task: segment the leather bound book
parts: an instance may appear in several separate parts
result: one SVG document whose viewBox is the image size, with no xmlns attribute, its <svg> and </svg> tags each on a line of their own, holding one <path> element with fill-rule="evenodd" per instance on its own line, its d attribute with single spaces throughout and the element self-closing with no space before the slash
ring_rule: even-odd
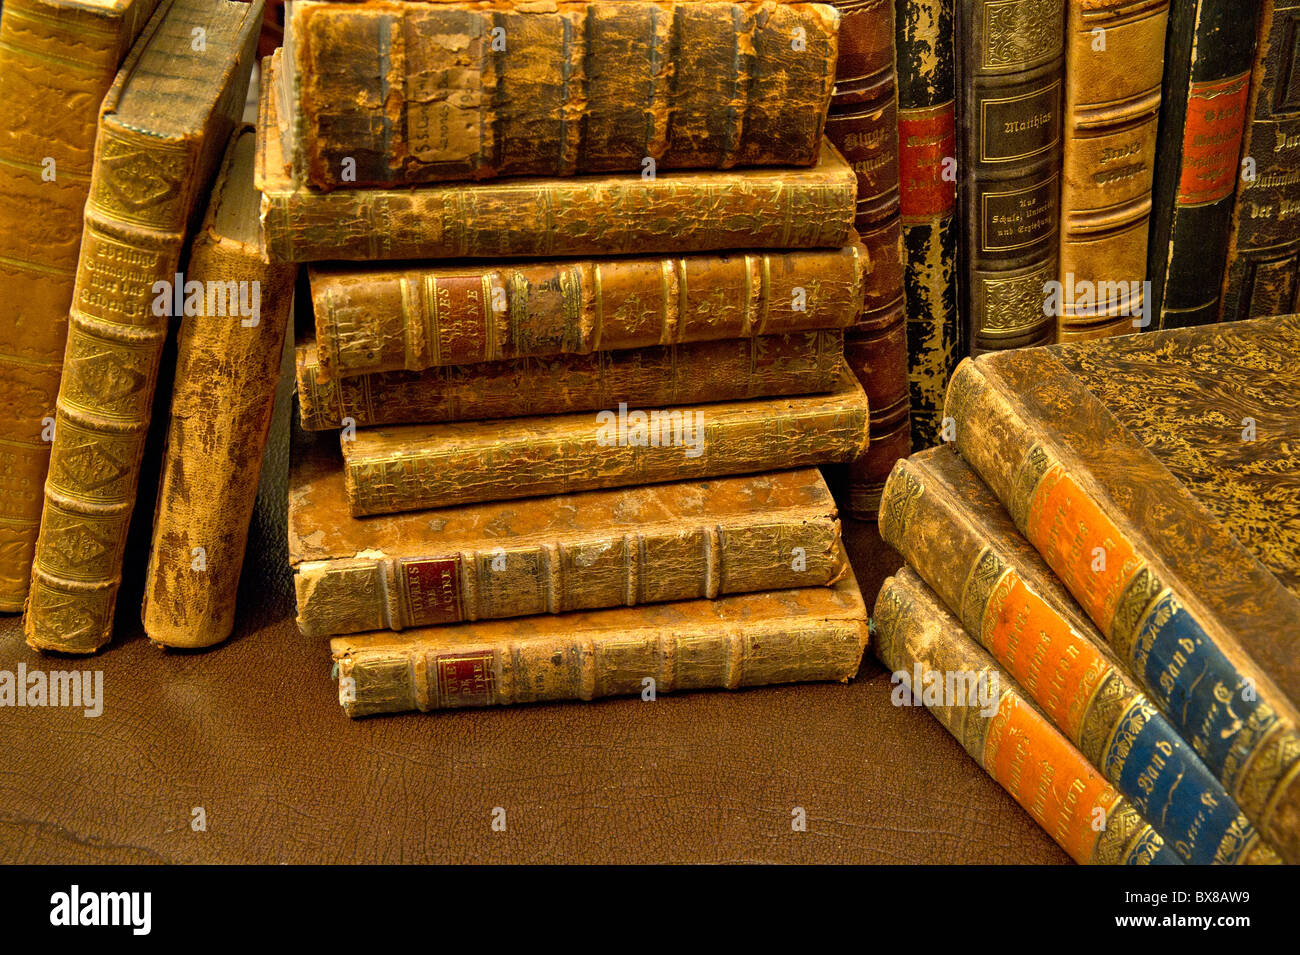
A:
<svg viewBox="0 0 1300 955">
<path fill-rule="evenodd" d="M 321 382 L 314 346 L 306 342 L 297 349 L 297 376 L 301 423 L 308 430 L 387 424 L 449 422 L 561 413 L 615 407 L 621 402 L 634 406 L 658 406 L 832 391 L 839 383 L 843 360 L 843 334 L 837 330 L 696 343 L 690 344 L 434 368 L 421 372 L 383 372 Z"/>
<path fill-rule="evenodd" d="M 394 370 L 418 371 L 439 366 L 638 348 L 843 328 L 855 321 L 861 309 L 866 251 L 855 239 L 844 249 L 741 253 L 645 258 L 608 258 L 489 264 L 354 267 L 337 265 L 313 268 L 310 274 L 320 380 Z"/>
<path fill-rule="evenodd" d="M 867 447 L 867 400 L 856 380 L 846 373 L 836 393 L 793 398 L 772 398 L 647 410 L 626 408 L 548 417 L 357 430 L 352 440 L 342 440 L 348 500 L 354 517 L 460 504 L 713 477 L 849 461 Z"/>
<path fill-rule="evenodd" d="M 1064 294 L 1056 314 L 1059 341 L 1129 333 L 1150 324 L 1144 292 L 1165 42 L 1169 0 L 1068 0 L 1066 59 L 1064 166 L 1061 203 L 1060 276 Z"/>
<path fill-rule="evenodd" d="M 956 191 L 956 110 L 955 93 L 954 0 L 895 0 L 899 103 L 900 197 L 904 252 L 912 445 L 920 449 L 936 444 L 940 437 L 942 408 L 947 381 L 966 349 L 964 326 L 958 314 Z"/>
<path fill-rule="evenodd" d="M 285 261 L 426 259 L 667 254 L 738 249 L 842 248 L 851 242 L 856 184 L 852 169 L 832 146 L 823 143 L 817 164 L 811 167 L 665 172 L 652 177 L 624 174 L 435 185 L 409 188 L 314 191 L 295 181 L 283 165 L 278 109 L 268 89 L 260 97 L 258 187 L 263 194 L 263 227 L 269 253 Z M 263 70 L 275 80 L 279 50 Z"/>
<path fill-rule="evenodd" d="M 400 633 L 379 632 L 331 639 L 331 652 L 337 668 L 340 703 L 348 716 L 624 696 L 652 699 L 659 693 L 816 681 L 847 682 L 856 674 L 868 639 L 867 612 L 854 575 L 849 570 L 835 585 L 651 605 L 432 627 Z"/>
<path fill-rule="evenodd" d="M 1290 0 L 1268 0 L 1261 22 L 1244 150 L 1245 161 L 1254 167 L 1238 183 L 1222 301 L 1223 321 L 1300 312 L 1300 178 L 1300 75 L 1297 71 L 1300 40 L 1300 3 Z"/>
<path fill-rule="evenodd" d="M 956 421 L 956 447 L 1003 503 L 1021 531 L 1082 606 L 1114 652 L 1269 842 L 1287 859 L 1300 861 L 1300 474 L 1295 451 L 1300 442 L 1295 355 L 1300 352 L 1300 317 L 1292 316 L 1110 338 L 986 356 L 962 364 L 950 385 L 946 411 Z"/>
<path fill-rule="evenodd" d="M 838 15 L 826 4 L 667 0 L 644 2 L 562 0 L 555 4 L 382 2 L 342 4 L 301 1 L 290 11 L 282 100 L 290 105 L 293 164 L 302 181 L 326 190 L 341 186 L 393 186 L 510 176 L 564 176 L 580 173 L 770 165 L 809 165 L 816 161 L 834 76 Z"/>
<path fill-rule="evenodd" d="M 1056 337 L 1055 321 L 1045 313 L 1048 284 L 1058 278 L 1063 107 L 1065 0 L 972 0 L 957 5 L 958 86 L 961 90 L 958 166 L 962 230 L 960 255 L 964 271 L 962 306 L 972 353 L 1049 343 Z"/>
<path fill-rule="evenodd" d="M 305 635 L 317 636 L 670 601 L 718 597 L 736 593 L 828 585 L 846 573 L 835 504 L 816 468 L 478 504 L 362 519 L 350 517 L 338 445 L 319 439 L 295 447 L 289 495 L 289 553 L 294 572 L 299 627 Z"/>
<path fill-rule="evenodd" d="M 28 590 L 49 455 L 49 421 L 53 420 L 89 186 L 99 106 L 131 46 L 159 0 L 10 0 L 0 19 L 0 143 L 0 365 L 0 543 L 0 612 L 20 611 Z"/>
<path fill-rule="evenodd" d="M 1022 537 L 994 495 L 950 447 L 938 447 L 898 463 L 887 484 L 880 520 L 882 538 L 896 548 L 963 626 L 967 634 L 988 651 L 1055 726 L 1150 823 L 1182 861 L 1193 864 L 1275 864 L 1280 861 L 1195 752 L 1154 706 L 1108 650 L 1102 637 L 1027 540 Z"/>
<path fill-rule="evenodd" d="M 114 608 L 168 319 L 187 292 L 176 281 L 183 244 L 244 103 L 263 6 L 216 0 L 176 0 L 158 11 L 133 49 L 103 103 L 61 383 L 45 501 L 24 622 L 28 642 L 35 648 L 78 653 L 94 652 L 111 638 Z"/>
<path fill-rule="evenodd" d="M 224 290 L 230 298 L 215 313 L 183 317 L 179 333 L 178 354 L 141 616 L 146 633 L 156 644 L 181 647 L 204 647 L 226 639 L 234 627 L 236 595 L 271 421 L 293 296 L 296 267 L 263 260 L 258 223 L 258 198 L 252 183 L 254 134 L 249 126 L 235 133 L 209 200 L 204 222 L 194 239 L 185 274 L 188 280 Z"/>
<path fill-rule="evenodd" d="M 1248 114 L 1254 52 L 1263 0 L 1171 0 L 1167 40 L 1147 273 L 1151 284 L 1153 325 L 1162 329 L 1219 322 L 1234 198 L 1242 171 L 1239 163 Z"/>
<path fill-rule="evenodd" d="M 1078 864 L 1179 864 L 1181 860 L 1136 808 L 1049 722 L 998 664 L 965 633 L 961 624 L 910 568 L 886 580 L 877 598 L 873 617 L 876 639 L 873 652 L 894 671 L 895 702 L 925 706 L 967 751 Z"/>
</svg>

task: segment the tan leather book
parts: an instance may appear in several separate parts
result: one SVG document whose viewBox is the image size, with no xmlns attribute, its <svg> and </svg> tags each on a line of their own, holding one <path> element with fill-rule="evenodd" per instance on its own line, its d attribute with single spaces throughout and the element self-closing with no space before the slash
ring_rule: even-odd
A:
<svg viewBox="0 0 1300 955">
<path fill-rule="evenodd" d="M 28 589 L 50 447 L 49 440 L 62 364 L 90 177 L 99 106 L 129 49 L 156 7 L 158 0 L 9 0 L 0 19 L 0 205 L 0 612 L 20 611 Z"/>
<path fill-rule="evenodd" d="M 648 410 L 621 408 L 557 416 L 357 430 L 351 441 L 344 431 L 342 443 L 350 513 L 361 516 L 452 505 L 810 466 L 850 460 L 866 446 L 868 403 L 859 383 L 844 371 L 839 389 L 831 394 L 791 398 L 769 398 Z"/>
<path fill-rule="evenodd" d="M 283 100 L 291 111 L 294 164 L 303 181 L 318 189 L 523 176 L 565 176 L 573 173 L 773 165 L 809 165 L 816 160 L 835 73 L 839 15 L 826 4 L 669 0 L 647 3 L 565 0 L 541 5 L 500 2 L 428 3 L 424 2 L 320 3 L 299 0 L 288 14 Z"/>
<path fill-rule="evenodd" d="M 857 182 L 851 168 L 829 142 L 822 145 L 816 166 L 657 173 L 653 178 L 629 173 L 436 185 L 413 188 L 379 188 L 318 192 L 295 180 L 284 165 L 278 107 L 271 92 L 281 51 L 277 51 L 262 71 L 271 78 L 260 99 L 258 187 L 263 194 L 263 226 L 269 253 L 287 261 L 483 258 L 675 253 L 738 249 L 842 248 L 850 242 Z"/>
<path fill-rule="evenodd" d="M 832 587 L 815 587 L 690 601 L 433 627 L 401 633 L 379 632 L 332 639 L 331 652 L 336 665 L 340 702 L 348 716 L 634 695 L 648 701 L 660 693 L 813 681 L 847 681 L 856 674 L 868 639 L 867 614 L 856 580 L 850 570 Z"/>
<path fill-rule="evenodd" d="M 1058 341 L 1132 333 L 1145 326 L 1143 317 L 1149 306 L 1144 291 L 1169 4 L 1168 0 L 1068 0 L 1066 34 L 1065 107 L 1059 272 L 1063 293 L 1056 307 Z"/>
<path fill-rule="evenodd" d="M 368 518 L 350 517 L 338 445 L 318 437 L 294 448 L 289 497 L 289 556 L 295 575 L 299 628 L 309 636 L 327 635 L 700 598 L 756 591 L 829 585 L 846 572 L 835 505 L 825 482 L 814 468 L 487 503 Z"/>
<path fill-rule="evenodd" d="M 243 106 L 262 10 L 261 2 L 246 4 L 217 0 L 176 0 L 157 11 L 103 102 L 56 421 L 46 496 L 24 626 L 29 644 L 38 649 L 91 653 L 110 639 L 126 534 L 134 502 L 168 317 L 186 291 L 176 279 L 183 243 Z"/>
<path fill-rule="evenodd" d="M 674 257 L 603 258 L 457 265 L 431 264 L 404 267 L 327 265 L 312 268 L 310 275 L 320 380 L 395 370 L 419 371 L 433 367 L 755 337 L 847 327 L 862 306 L 867 253 L 855 236 L 843 249 L 709 254 Z"/>
<path fill-rule="evenodd" d="M 315 345 L 306 342 L 297 349 L 297 375 L 301 423 L 306 430 L 408 423 L 430 423 L 562 413 L 627 405 L 656 406 L 831 391 L 838 385 L 843 361 L 843 331 L 832 330 L 669 346 L 433 368 L 420 372 L 385 372 L 321 382 Z"/>
<path fill-rule="evenodd" d="M 181 321 L 176 372 L 142 610 L 144 629 L 154 643 L 182 647 L 203 647 L 225 640 L 233 629 L 236 593 L 274 404 L 297 267 L 263 260 L 257 216 L 258 198 L 252 184 L 254 135 L 248 126 L 233 137 L 212 193 L 202 227 L 194 239 L 186 271 L 187 279 L 227 291 L 231 301 L 217 313 L 186 317 Z"/>
</svg>

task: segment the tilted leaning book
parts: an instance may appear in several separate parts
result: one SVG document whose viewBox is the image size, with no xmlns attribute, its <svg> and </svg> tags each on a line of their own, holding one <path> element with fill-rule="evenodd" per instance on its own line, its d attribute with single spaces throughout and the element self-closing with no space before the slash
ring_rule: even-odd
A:
<svg viewBox="0 0 1300 955">
<path fill-rule="evenodd" d="M 637 695 L 648 701 L 661 693 L 814 681 L 848 681 L 856 674 L 868 639 L 867 612 L 851 569 L 833 587 L 812 587 L 643 606 L 438 626 L 399 633 L 379 632 L 332 639 L 331 650 L 337 669 L 340 702 L 348 716 Z"/>
<path fill-rule="evenodd" d="M 856 184 L 853 171 L 834 147 L 824 143 L 816 165 L 810 167 L 664 172 L 651 177 L 630 173 L 437 185 L 409 188 L 314 191 L 295 181 L 283 165 L 277 106 L 268 90 L 260 96 L 258 187 L 263 194 L 263 226 L 269 253 L 287 261 L 429 259 L 480 257 L 523 257 L 674 253 L 743 249 L 842 248 L 851 241 Z M 262 70 L 273 79 L 280 50 Z"/>
<path fill-rule="evenodd" d="M 0 147 L 0 373 L 0 541 L 0 612 L 20 611 L 30 583 L 32 557 L 39 525 L 49 453 L 49 423 L 53 420 L 90 180 L 99 106 L 131 47 L 159 0 L 10 0 L 0 21 Z"/>
<path fill-rule="evenodd" d="M 28 642 L 35 648 L 83 653 L 95 651 L 111 638 L 115 602 L 169 314 L 185 296 L 176 278 L 186 236 L 243 107 L 262 11 L 261 3 L 246 4 L 217 0 L 177 0 L 155 14 L 103 103 L 58 404 L 45 502 L 24 624 Z"/>
<path fill-rule="evenodd" d="M 146 633 L 158 645 L 185 647 L 208 646 L 228 638 L 234 626 L 236 597 L 274 404 L 293 296 L 297 267 L 263 260 L 258 223 L 258 198 L 252 184 L 254 135 L 244 126 L 231 141 L 186 265 L 186 280 L 212 292 L 212 310 L 182 318 L 178 341 L 178 353 L 141 615 Z"/>
<path fill-rule="evenodd" d="M 946 402 L 960 452 L 997 495 L 1025 535 L 1082 606 L 1115 653 L 1264 836 L 1287 859 L 1300 859 L 1300 562 L 1300 475 L 1295 456 L 1300 439 L 1295 358 L 1300 349 L 1300 317 L 1292 316 L 1112 338 L 983 356 L 958 367 Z"/>
<path fill-rule="evenodd" d="M 320 380 L 394 370 L 420 371 L 432 367 L 752 337 L 846 327 L 856 321 L 863 297 L 866 251 L 856 239 L 843 249 L 707 254 L 673 257 L 600 258 L 530 262 L 405 265 L 400 267 L 329 265 L 312 268 L 310 275 Z"/>
<path fill-rule="evenodd" d="M 548 4 L 403 2 L 321 3 L 300 0 L 289 7 L 282 98 L 290 108 L 293 163 L 303 181 L 324 190 L 342 186 L 386 186 L 510 176 L 566 176 L 574 173 L 768 165 L 809 165 L 816 160 L 834 76 L 838 14 L 826 4 L 667 0 L 644 2 L 563 0 Z"/>
<path fill-rule="evenodd" d="M 877 598 L 873 618 L 876 654 L 894 673 L 896 704 L 925 705 L 969 755 L 1023 807 L 1033 820 L 1079 864 L 1180 864 L 1180 859 L 1135 807 L 1094 768 L 1025 696 L 994 660 L 967 635 L 961 624 L 908 566 L 886 580 Z"/>
<path fill-rule="evenodd" d="M 994 495 L 949 446 L 928 450 L 898 464 L 887 484 L 879 522 L 882 538 L 897 550 L 963 625 L 967 634 L 987 650 L 1072 744 L 1137 808 L 1183 862 L 1195 864 L 1272 864 L 1280 861 L 1205 765 L 1109 653 L 1102 638 L 1039 555 L 1021 535 Z"/>
<path fill-rule="evenodd" d="M 350 517 L 338 444 L 318 438 L 295 444 L 289 494 L 289 552 L 295 576 L 299 629 L 316 636 L 669 601 L 708 598 L 753 591 L 830 585 L 846 572 L 835 505 L 819 472 L 814 468 L 469 505 L 363 519 Z"/>
<path fill-rule="evenodd" d="M 860 385 L 845 372 L 838 390 L 830 394 L 791 398 L 769 398 L 648 410 L 621 408 L 559 416 L 357 430 L 352 438 L 342 433 L 347 492 L 351 513 L 358 516 L 496 500 L 803 467 L 852 460 L 868 443 L 868 404 Z"/>
</svg>

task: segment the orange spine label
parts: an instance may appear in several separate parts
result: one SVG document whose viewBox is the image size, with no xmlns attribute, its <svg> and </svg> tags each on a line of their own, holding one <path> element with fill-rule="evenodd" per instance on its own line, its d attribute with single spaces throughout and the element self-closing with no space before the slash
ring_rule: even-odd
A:
<svg viewBox="0 0 1300 955">
<path fill-rule="evenodd" d="M 1250 72 L 1231 79 L 1192 84 L 1189 95 L 1183 147 L 1183 162 L 1177 202 L 1184 206 L 1217 202 L 1231 195 L 1235 185 L 1238 162 L 1243 142 L 1250 85 Z"/>
<path fill-rule="evenodd" d="M 951 102 L 934 107 L 900 110 L 898 124 L 899 132 L 900 184 L 901 213 L 904 220 L 922 220 L 953 213 L 956 201 L 955 175 L 945 180 L 945 163 L 956 155 L 955 103 Z"/>
</svg>

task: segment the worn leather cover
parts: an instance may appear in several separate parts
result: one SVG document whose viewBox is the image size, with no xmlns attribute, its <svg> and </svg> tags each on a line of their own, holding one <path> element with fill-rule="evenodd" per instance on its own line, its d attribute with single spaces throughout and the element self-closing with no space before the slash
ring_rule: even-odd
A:
<svg viewBox="0 0 1300 955">
<path fill-rule="evenodd" d="M 49 455 L 48 421 L 53 419 L 90 180 L 99 106 L 129 49 L 159 0 L 102 0 L 98 4 L 63 0 L 11 0 L 0 21 L 0 132 L 0 385 L 0 582 L 0 612 L 20 611 L 28 590 Z"/>
<path fill-rule="evenodd" d="M 958 86 L 961 96 L 958 154 L 959 204 L 963 226 L 960 253 L 964 275 L 962 314 L 968 328 L 971 354 L 1053 342 L 1056 323 L 1044 313 L 1045 285 L 1057 278 L 1061 187 L 1065 0 L 972 0 L 957 5 Z"/>
<path fill-rule="evenodd" d="M 161 479 L 156 506 L 142 618 L 150 639 L 169 646 L 198 647 L 225 640 L 234 626 L 236 594 L 277 387 L 292 303 L 296 266 L 263 260 L 257 218 L 257 196 L 252 184 L 254 134 L 245 126 L 231 140 L 186 267 L 186 280 L 257 288 L 257 314 L 245 318 L 236 303 L 223 314 L 191 316 L 182 320 Z"/>
<path fill-rule="evenodd" d="M 564 413 L 615 407 L 648 407 L 829 391 L 838 385 L 843 365 L 843 332 L 827 331 L 692 343 L 687 344 L 431 368 L 422 372 L 381 372 L 321 382 L 316 347 L 308 341 L 297 348 L 297 373 L 301 423 L 309 430 L 334 429 L 349 421 L 356 426 L 473 420 Z"/>
<path fill-rule="evenodd" d="M 883 538 L 897 549 L 975 641 L 985 648 L 1053 724 L 1136 809 L 1184 862 L 1194 864 L 1266 864 L 1280 861 L 1182 736 L 1159 714 L 1107 648 L 1104 640 L 1030 544 L 1019 533 L 997 499 L 952 449 L 946 446 L 925 451 L 899 463 L 888 481 L 879 524 Z"/>
<path fill-rule="evenodd" d="M 1300 312 L 1300 173 L 1296 162 L 1300 152 L 1300 87 L 1297 83 L 1297 45 L 1300 39 L 1300 4 L 1290 0 L 1268 0 L 1261 18 L 1243 155 L 1254 166 L 1252 177 L 1244 175 L 1238 185 L 1223 289 L 1222 318 L 1226 321 Z"/>
<path fill-rule="evenodd" d="M 290 561 L 294 568 L 299 627 L 310 636 L 390 629 L 697 598 L 831 583 L 845 572 L 837 513 L 828 488 L 815 468 L 462 506 L 363 519 L 349 515 L 341 461 L 336 442 L 305 437 L 295 444 L 288 515 Z"/>
<path fill-rule="evenodd" d="M 1300 525 L 1300 473 L 1295 462 L 1300 423 L 1295 413 L 1295 355 L 1300 347 L 1300 317 L 1292 316 L 1104 339 L 981 357 L 960 366 L 949 389 L 947 412 L 956 422 L 957 446 L 1103 634 L 1118 657 L 1269 841 L 1287 858 L 1300 858 Z"/>
<path fill-rule="evenodd" d="M 1221 301 L 1234 198 L 1240 178 L 1240 155 L 1246 125 L 1257 31 L 1264 0 L 1172 0 L 1168 28 L 1147 275 L 1152 284 L 1152 313 L 1156 327 L 1171 328 L 1214 323 L 1221 317 Z"/>
<path fill-rule="evenodd" d="M 1034 706 L 997 663 L 972 640 L 924 582 L 908 566 L 885 582 L 875 605 L 876 653 L 906 688 L 929 709 L 978 764 L 999 782 L 1077 863 L 1086 864 L 1177 864 L 1181 861 L 1147 821 Z M 955 686 L 954 677 L 982 682 L 989 698 L 986 710 L 971 694 L 959 699 L 944 695 L 943 686 Z M 1096 825 L 1099 814 L 1106 825 Z"/>
<path fill-rule="evenodd" d="M 1057 315 L 1058 340 L 1132 332 L 1142 326 L 1148 239 L 1169 0 L 1068 0 L 1065 87 L 1065 119 L 1061 208 L 1060 280 L 1069 288 L 1097 289 L 1097 295 L 1070 294 Z"/>
<path fill-rule="evenodd" d="M 158 307 L 158 281 L 173 289 L 185 239 L 243 107 L 262 10 L 261 4 L 179 0 L 156 12 L 103 103 L 57 412 L 45 503 L 25 612 L 25 632 L 33 647 L 77 653 L 93 652 L 110 639 L 125 540 L 135 500 L 162 350 L 168 332 L 167 311 Z M 195 43 L 194 29 L 205 30 L 201 50 Z"/>
<path fill-rule="evenodd" d="M 303 181 L 323 190 L 341 186 L 396 186 L 439 181 L 602 172 L 666 169 L 811 164 L 816 160 L 834 76 L 838 15 L 825 4 L 754 2 L 561 2 L 539 6 L 502 2 L 414 3 L 387 1 L 361 4 L 298 2 L 292 6 L 284 80 L 293 117 L 294 165 Z"/>
<path fill-rule="evenodd" d="M 851 241 L 856 183 L 853 171 L 833 147 L 824 143 L 816 165 L 809 167 L 667 172 L 651 178 L 625 174 L 442 185 L 417 188 L 313 191 L 294 181 L 285 168 L 279 134 L 280 118 L 271 92 L 280 51 L 263 68 L 271 77 L 260 98 L 258 188 L 263 194 L 263 226 L 269 253 L 288 261 L 425 259 L 677 253 L 738 249 L 841 248 Z"/>
</svg>

